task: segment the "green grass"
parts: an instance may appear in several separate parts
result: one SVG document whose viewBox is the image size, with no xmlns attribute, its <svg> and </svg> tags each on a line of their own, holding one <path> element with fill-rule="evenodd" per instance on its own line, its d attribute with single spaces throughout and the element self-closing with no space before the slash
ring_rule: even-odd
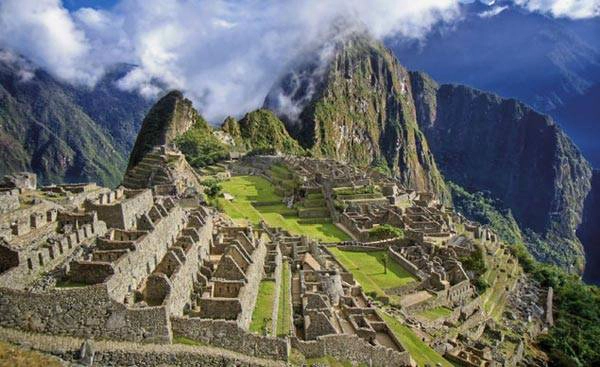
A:
<svg viewBox="0 0 600 367">
<path fill-rule="evenodd" d="M 384 273 L 383 257 L 387 255 L 385 251 L 374 251 L 370 252 L 362 251 L 352 251 L 342 250 L 336 247 L 330 247 L 329 249 L 336 259 L 341 263 L 354 275 L 355 279 L 359 282 L 366 293 L 374 292 L 379 296 L 385 296 L 384 290 L 390 288 L 396 288 L 415 281 L 415 278 L 396 262 L 388 258 L 387 273 Z"/>
<path fill-rule="evenodd" d="M 286 261 L 281 265 L 283 266 L 282 271 L 281 282 L 279 292 L 278 316 L 276 328 L 276 336 L 286 336 L 289 334 L 291 321 L 290 318 L 291 311 L 290 310 L 291 303 L 290 296 L 290 272 L 289 265 Z"/>
<path fill-rule="evenodd" d="M 436 320 L 443 317 L 447 317 L 451 315 L 453 311 L 445 307 L 435 307 L 435 308 L 420 312 L 418 315 L 427 319 L 432 320 Z"/>
<path fill-rule="evenodd" d="M 402 324 L 397 320 L 391 316 L 383 312 L 378 312 L 381 316 L 405 349 L 417 363 L 419 366 L 423 366 L 427 364 L 433 366 L 439 363 L 445 367 L 452 367 L 452 364 L 445 359 L 439 354 L 425 343 L 408 327 Z"/>
<path fill-rule="evenodd" d="M 275 282 L 271 280 L 263 280 L 260 284 L 255 307 L 254 309 L 250 326 L 250 331 L 262 334 L 271 334 L 272 332 L 271 328 L 273 309 L 276 292 Z"/>
<path fill-rule="evenodd" d="M 194 346 L 203 346 L 207 344 L 182 336 L 174 336 L 173 339 L 173 343 L 176 344 L 180 344 Z"/>
<path fill-rule="evenodd" d="M 222 182 L 223 191 L 234 196 L 234 200 L 230 202 L 222 198 L 218 199 L 218 207 L 234 219 L 240 220 L 245 219 L 257 225 L 261 219 L 266 221 L 270 226 L 283 228 L 296 235 L 305 235 L 324 242 L 337 242 L 351 239 L 348 235 L 331 223 L 327 222 L 319 223 L 303 223 L 301 219 L 282 203 L 278 205 L 254 206 L 251 202 L 281 202 L 282 197 L 276 194 L 273 185 L 267 180 L 262 177 L 254 176 L 236 176 Z"/>
</svg>

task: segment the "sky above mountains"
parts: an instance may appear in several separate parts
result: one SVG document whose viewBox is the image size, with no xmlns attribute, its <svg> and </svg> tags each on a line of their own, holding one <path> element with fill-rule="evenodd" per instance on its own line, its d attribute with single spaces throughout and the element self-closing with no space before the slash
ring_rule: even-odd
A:
<svg viewBox="0 0 600 367">
<path fill-rule="evenodd" d="M 136 65 L 119 83 L 120 88 L 137 91 L 151 98 L 161 91 L 157 84 L 184 90 L 209 120 L 216 122 L 227 114 L 238 115 L 261 105 L 269 88 L 288 64 L 326 38 L 338 35 L 340 29 L 347 29 L 349 24 L 359 24 L 378 38 L 389 36 L 423 40 L 430 30 L 440 24 L 451 26 L 463 17 L 460 1 L 454 0 L 376 0 L 372 1 L 352 0 L 261 1 L 257 0 L 222 1 L 200 0 L 163 1 L 154 0 L 0 0 L 0 47 L 22 55 L 59 78 L 76 84 L 93 85 L 108 67 L 119 61 Z M 518 5 L 529 11 L 542 13 L 552 17 L 579 19 L 597 17 L 600 13 L 600 0 L 514 0 Z M 498 2 L 490 5 L 483 16 L 490 17 L 502 12 L 506 2 Z M 332 34 L 332 25 L 338 24 L 344 18 L 345 24 Z"/>
</svg>

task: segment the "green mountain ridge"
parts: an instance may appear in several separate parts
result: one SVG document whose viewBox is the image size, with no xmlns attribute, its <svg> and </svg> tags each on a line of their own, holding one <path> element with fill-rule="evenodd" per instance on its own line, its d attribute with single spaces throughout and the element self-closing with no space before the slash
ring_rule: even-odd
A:
<svg viewBox="0 0 600 367">
<path fill-rule="evenodd" d="M 326 65 L 322 65 L 322 58 L 295 65 L 271 90 L 263 105 L 275 112 L 283 119 L 291 136 L 295 138 L 316 157 L 328 157 L 352 163 L 363 167 L 384 165 L 410 189 L 434 192 L 439 198 L 449 200 L 449 195 L 424 135 L 417 124 L 415 110 L 412 100 L 408 72 L 383 45 L 364 35 L 355 35 L 335 43 Z M 303 108 L 296 121 L 290 117 L 282 101 Z M 328 46 L 321 52 L 329 52 Z"/>
<path fill-rule="evenodd" d="M 126 164 L 126 157 L 131 146 L 128 142 L 135 133 L 149 103 L 134 93 L 119 91 L 113 81 L 123 72 L 118 66 L 102 79 L 95 88 L 77 87 L 60 82 L 44 71 L 31 69 L 29 78 L 23 78 L 23 59 L 1 59 L 0 64 L 0 153 L 5 157 L 0 164 L 0 176 L 18 171 L 32 171 L 37 174 L 41 183 L 80 182 L 95 181 L 103 185 L 114 186 L 119 183 Z"/>
</svg>

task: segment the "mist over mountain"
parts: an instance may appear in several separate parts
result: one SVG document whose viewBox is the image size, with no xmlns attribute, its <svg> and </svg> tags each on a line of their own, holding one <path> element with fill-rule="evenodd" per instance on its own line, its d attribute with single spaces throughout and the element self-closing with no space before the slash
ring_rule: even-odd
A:
<svg viewBox="0 0 600 367">
<path fill-rule="evenodd" d="M 595 166 L 600 165 L 600 144 L 596 138 L 600 133 L 598 121 L 600 114 L 597 99 L 600 77 L 600 47 L 597 41 L 600 36 L 600 20 L 596 18 L 577 20 L 553 17 L 543 14 L 528 11 L 509 2 L 496 2 L 490 6 L 477 2 L 461 6 L 462 19 L 451 26 L 441 26 L 430 32 L 424 40 L 408 41 L 390 37 L 386 41 L 401 62 L 411 69 L 425 71 L 438 81 L 448 83 L 460 83 L 495 92 L 504 97 L 519 99 L 529 104 L 539 111 L 550 114 L 576 142 L 586 156 Z"/>
<path fill-rule="evenodd" d="M 144 115 L 152 102 L 136 93 L 127 92 L 118 88 L 115 81 L 132 68 L 128 65 L 114 65 L 94 87 L 76 86 L 60 81 L 28 60 L 5 50 L 0 52 L 0 150 L 5 158 L 0 163 L 0 175 L 26 170 L 36 172 L 41 183 L 97 181 L 106 185 L 116 185 L 121 179 L 128 155 Z"/>
</svg>

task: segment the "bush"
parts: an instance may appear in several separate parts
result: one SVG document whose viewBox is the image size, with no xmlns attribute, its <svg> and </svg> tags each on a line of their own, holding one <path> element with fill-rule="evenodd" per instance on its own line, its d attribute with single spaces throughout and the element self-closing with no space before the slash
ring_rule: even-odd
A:
<svg viewBox="0 0 600 367">
<path fill-rule="evenodd" d="M 210 198 L 216 198 L 221 193 L 222 189 L 221 185 L 220 185 L 219 181 L 210 179 L 212 180 L 207 180 L 201 183 L 204 187 L 205 185 L 204 193 Z"/>
<path fill-rule="evenodd" d="M 198 124 L 189 130 L 175 139 L 175 143 L 192 166 L 197 169 L 202 168 L 228 158 L 229 156 L 229 149 L 215 137 L 210 129 Z"/>
<path fill-rule="evenodd" d="M 388 224 L 384 224 L 373 228 L 369 231 L 369 240 L 381 240 L 400 237 L 404 237 L 403 229 Z"/>
<path fill-rule="evenodd" d="M 477 245 L 475 250 L 468 256 L 464 256 L 459 258 L 463 266 L 464 270 L 473 272 L 475 274 L 475 278 L 479 278 L 484 274 L 486 270 L 486 266 L 484 258 L 484 251 L 481 246 Z"/>
</svg>

